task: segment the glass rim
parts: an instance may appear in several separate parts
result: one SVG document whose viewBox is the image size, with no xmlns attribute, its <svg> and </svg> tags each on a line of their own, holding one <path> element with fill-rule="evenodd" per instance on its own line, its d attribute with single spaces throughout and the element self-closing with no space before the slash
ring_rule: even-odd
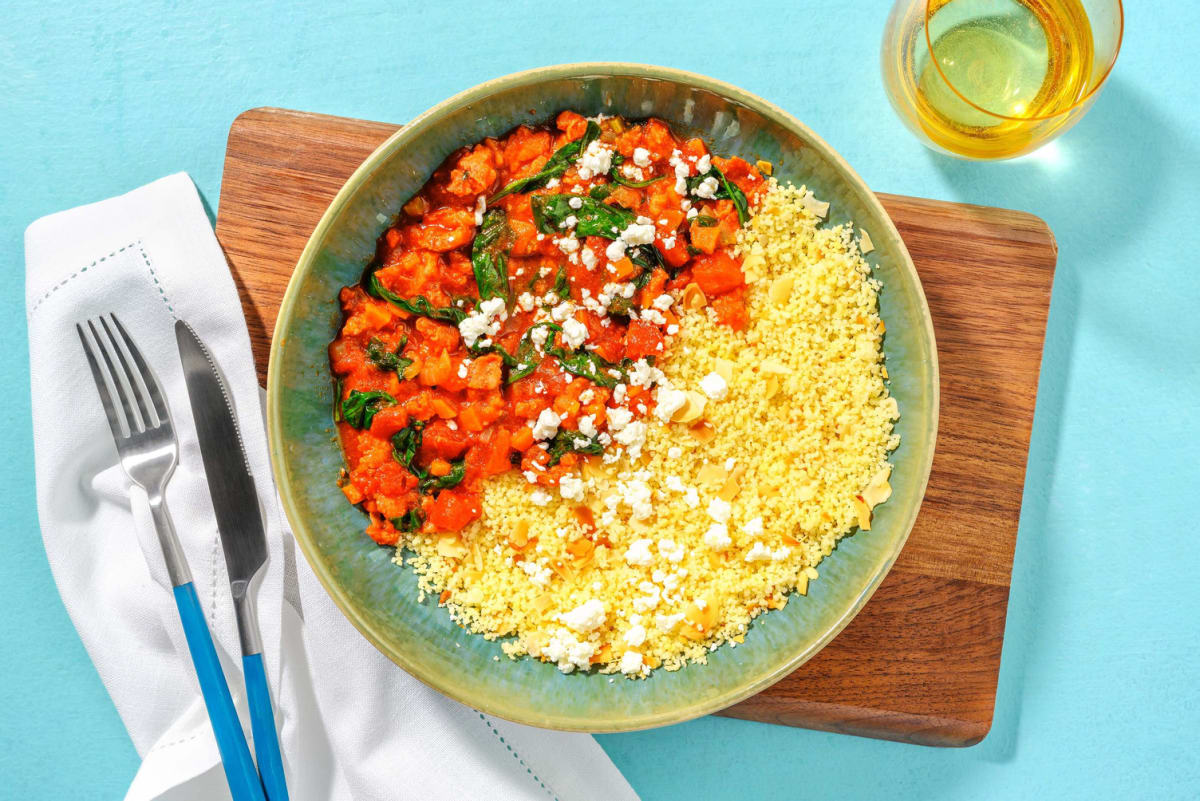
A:
<svg viewBox="0 0 1200 801">
<path fill-rule="evenodd" d="M 942 80 L 958 98 L 980 112 L 999 119 L 1021 122 L 1054 119 L 1069 114 L 1091 99 L 1106 82 L 1114 67 L 1123 42 L 1124 17 L 1122 0 L 1115 0 L 1117 13 L 1118 30 L 1113 54 L 1102 74 L 1092 87 L 1083 95 L 1066 108 L 1051 114 L 1016 116 L 1002 114 L 980 106 L 963 94 L 946 75 L 934 54 L 934 50 L 929 29 L 929 23 L 933 13 L 929 8 L 936 0 L 924 0 L 925 12 L 922 25 L 930 59 Z M 946 0 L 939 5 L 939 10 L 954 0 Z"/>
</svg>

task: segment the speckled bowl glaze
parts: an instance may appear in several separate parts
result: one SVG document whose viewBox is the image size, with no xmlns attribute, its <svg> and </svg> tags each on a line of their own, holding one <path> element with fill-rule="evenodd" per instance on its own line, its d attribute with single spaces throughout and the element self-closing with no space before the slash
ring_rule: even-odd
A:
<svg viewBox="0 0 1200 801">
<path fill-rule="evenodd" d="M 766 688 L 808 660 L 846 626 L 884 578 L 908 536 L 924 494 L 935 445 L 938 410 L 938 368 L 932 326 L 922 288 L 904 244 L 877 199 L 854 172 L 826 143 L 788 113 L 736 87 L 702 76 L 654 66 L 612 63 L 552 66 L 495 79 L 453 97 L 416 118 L 380 146 L 347 181 L 312 234 L 288 286 L 274 334 L 268 377 L 268 425 L 272 463 L 285 510 L 305 556 L 335 602 L 366 638 L 403 669 L 451 697 L 480 710 L 519 722 L 554 729 L 611 732 L 667 725 L 717 711 Z M 562 674 L 553 665 L 526 658 L 510 662 L 497 643 L 459 629 L 431 598 L 419 604 L 415 574 L 392 563 L 393 549 L 376 546 L 364 535 L 365 517 L 347 502 L 334 482 L 343 461 L 331 422 L 332 391 L 326 349 L 339 327 L 338 289 L 357 281 L 389 219 L 452 151 L 522 124 L 546 122 L 562 110 L 666 119 L 678 134 L 703 137 L 715 153 L 773 161 L 776 178 L 810 187 L 818 197 L 831 202 L 830 223 L 849 221 L 868 231 L 876 247 L 868 257 L 883 285 L 880 308 L 887 325 L 885 348 L 892 390 L 900 405 L 902 444 L 894 454 L 893 497 L 877 509 L 872 530 L 848 536 L 822 564 L 808 594 L 755 620 L 742 646 L 718 648 L 707 662 L 674 672 L 656 671 L 648 680 L 632 681 L 591 673 Z"/>
</svg>

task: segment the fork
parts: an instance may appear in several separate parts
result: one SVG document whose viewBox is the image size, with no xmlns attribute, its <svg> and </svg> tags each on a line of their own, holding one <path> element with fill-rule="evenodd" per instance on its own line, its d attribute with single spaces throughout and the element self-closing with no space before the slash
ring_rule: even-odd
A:
<svg viewBox="0 0 1200 801">
<path fill-rule="evenodd" d="M 156 377 L 114 313 L 101 317 L 76 326 L 120 457 L 120 463 L 131 481 L 146 492 L 153 521 L 163 554 L 189 649 L 234 801 L 265 801 L 264 792 L 192 581 L 192 576 L 166 505 L 165 489 L 178 461 L 178 445 L 169 410 Z"/>
</svg>

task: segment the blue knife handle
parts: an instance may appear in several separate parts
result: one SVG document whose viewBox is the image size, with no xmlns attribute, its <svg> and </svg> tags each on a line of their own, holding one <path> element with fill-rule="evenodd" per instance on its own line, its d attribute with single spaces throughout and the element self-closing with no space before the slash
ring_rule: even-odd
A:
<svg viewBox="0 0 1200 801">
<path fill-rule="evenodd" d="M 243 655 L 243 665 L 255 751 L 262 780 L 269 801 L 288 801 L 288 795 L 268 683 L 261 653 Z"/>
<path fill-rule="evenodd" d="M 253 761 L 223 672 L 193 584 L 189 582 L 174 587 L 174 595 L 183 625 L 185 635 L 223 764 L 232 796 L 235 801 L 265 801 L 262 785 Z"/>
</svg>

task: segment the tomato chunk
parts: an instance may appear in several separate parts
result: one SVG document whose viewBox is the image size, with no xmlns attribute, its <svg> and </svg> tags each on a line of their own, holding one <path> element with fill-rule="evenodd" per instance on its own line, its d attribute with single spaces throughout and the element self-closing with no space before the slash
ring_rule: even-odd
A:
<svg viewBox="0 0 1200 801">
<path fill-rule="evenodd" d="M 478 495 L 464 490 L 448 489 L 439 493 L 427 507 L 427 519 L 436 529 L 451 532 L 459 530 L 481 515 L 481 503 Z"/>
<path fill-rule="evenodd" d="M 740 263 L 722 251 L 710 255 L 697 257 L 692 268 L 694 279 L 708 297 L 713 297 L 730 291 L 744 285 L 744 276 Z"/>
</svg>

